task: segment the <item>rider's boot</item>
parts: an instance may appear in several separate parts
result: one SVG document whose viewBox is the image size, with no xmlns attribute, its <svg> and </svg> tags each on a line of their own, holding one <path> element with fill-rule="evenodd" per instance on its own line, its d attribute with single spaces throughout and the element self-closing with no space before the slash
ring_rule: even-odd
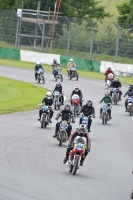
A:
<svg viewBox="0 0 133 200">
<path fill-rule="evenodd" d="M 109 119 L 112 119 L 111 114 L 109 115 Z"/>
<path fill-rule="evenodd" d="M 81 158 L 80 165 L 81 166 L 83 166 L 83 163 L 85 158 Z"/>
<path fill-rule="evenodd" d="M 64 165 L 67 161 L 69 156 L 66 156 L 63 161 Z"/>
</svg>

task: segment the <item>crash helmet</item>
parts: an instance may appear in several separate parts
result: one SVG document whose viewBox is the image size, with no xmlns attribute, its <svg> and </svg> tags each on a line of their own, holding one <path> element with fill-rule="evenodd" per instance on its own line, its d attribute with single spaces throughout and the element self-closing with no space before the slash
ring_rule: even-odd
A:
<svg viewBox="0 0 133 200">
<path fill-rule="evenodd" d="M 88 100 L 86 103 L 86 104 L 88 107 L 92 107 L 93 103 L 91 100 Z"/>
<path fill-rule="evenodd" d="M 40 62 L 38 61 L 37 60 L 36 65 L 40 65 Z"/>
<path fill-rule="evenodd" d="M 133 89 L 133 85 L 131 85 L 133 84 L 129 85 L 129 90 L 132 90 Z"/>
<path fill-rule="evenodd" d="M 77 92 L 79 90 L 80 86 L 79 85 L 75 85 L 74 90 Z"/>
<path fill-rule="evenodd" d="M 108 71 L 111 71 L 111 67 L 108 67 Z"/>
<path fill-rule="evenodd" d="M 114 79 L 117 83 L 119 80 L 119 78 L 117 77 Z"/>
<path fill-rule="evenodd" d="M 55 60 L 54 58 L 53 63 L 56 64 L 57 62 L 56 58 Z"/>
<path fill-rule="evenodd" d="M 73 58 L 70 58 L 70 62 L 73 62 Z"/>
<path fill-rule="evenodd" d="M 105 95 L 107 98 L 110 94 L 108 90 L 105 94 Z"/>
<path fill-rule="evenodd" d="M 46 94 L 46 97 L 50 99 L 52 95 L 52 94 L 49 90 Z"/>
<path fill-rule="evenodd" d="M 64 110 L 71 110 L 71 106 L 68 104 L 66 104 L 64 108 Z"/>
<path fill-rule="evenodd" d="M 56 82 L 56 86 L 59 87 L 61 86 L 61 82 Z"/>
<path fill-rule="evenodd" d="M 84 124 L 80 124 L 79 127 L 79 133 L 85 134 L 84 133 L 86 132 L 85 125 Z"/>
</svg>

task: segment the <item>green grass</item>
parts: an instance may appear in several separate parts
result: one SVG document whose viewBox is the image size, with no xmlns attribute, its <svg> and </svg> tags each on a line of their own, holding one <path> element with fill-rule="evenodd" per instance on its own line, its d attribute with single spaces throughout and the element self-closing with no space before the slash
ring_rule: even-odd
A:
<svg viewBox="0 0 133 200">
<path fill-rule="evenodd" d="M 22 68 L 30 69 L 34 70 L 35 63 L 24 62 L 20 61 L 8 60 L 4 59 L 0 59 L 0 65 L 10 66 Z M 89 71 L 85 71 L 79 70 L 78 71 L 80 77 L 91 78 L 95 79 L 104 80 L 104 74 L 96 72 Z M 124 84 L 133 84 L 133 79 L 132 77 L 128 77 L 118 76 L 120 77 L 120 81 Z M 51 72 L 52 70 L 51 71 L 51 67 L 50 65 L 42 64 L 42 65 L 44 68 L 46 72 Z M 63 68 L 62 70 L 63 74 L 67 74 L 66 69 L 67 68 Z"/>
<path fill-rule="evenodd" d="M 25 83 L 7 78 L 1 77 L 0 75 L 0 92 L 1 96 L 0 101 L 0 114 L 4 114 L 16 112 L 21 111 L 23 111 L 37 109 L 39 108 L 39 104 L 44 97 L 45 95 L 47 90 L 29 83 Z"/>
</svg>

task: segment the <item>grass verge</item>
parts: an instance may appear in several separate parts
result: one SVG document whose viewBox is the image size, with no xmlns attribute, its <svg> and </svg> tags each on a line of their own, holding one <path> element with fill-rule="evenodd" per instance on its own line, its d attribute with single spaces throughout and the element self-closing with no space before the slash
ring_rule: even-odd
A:
<svg viewBox="0 0 133 200">
<path fill-rule="evenodd" d="M 25 62 L 13 60 L 1 59 L 0 60 L 0 65 L 11 66 L 20 68 L 24 68 L 34 70 L 35 63 Z M 89 71 L 85 71 L 79 70 L 78 71 L 80 77 L 91 78 L 95 79 L 104 80 L 104 74 L 96 72 Z M 133 78 L 131 77 L 129 77 L 119 76 L 121 83 L 126 84 L 133 84 Z M 43 64 L 43 66 L 46 72 L 51 72 L 51 66 L 49 65 Z M 63 74 L 67 74 L 66 69 L 67 68 L 63 68 L 63 71 L 62 69 Z"/>
<path fill-rule="evenodd" d="M 1 95 L 0 102 L 0 114 L 4 114 L 16 112 L 21 111 L 25 111 L 29 110 L 38 109 L 39 107 L 38 105 L 45 95 L 47 90 L 41 87 L 39 87 L 29 83 L 26 83 L 6 78 L 0 76 L 0 91 Z"/>
</svg>

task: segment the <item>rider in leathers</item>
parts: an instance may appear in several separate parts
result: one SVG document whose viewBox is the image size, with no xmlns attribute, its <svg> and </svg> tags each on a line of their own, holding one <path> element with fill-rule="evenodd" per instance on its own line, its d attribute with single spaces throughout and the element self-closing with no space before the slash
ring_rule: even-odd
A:
<svg viewBox="0 0 133 200">
<path fill-rule="evenodd" d="M 114 73 L 111 69 L 111 67 L 107 67 L 109 68 L 105 71 L 105 85 L 107 81 L 108 74 L 110 74 L 110 73 L 114 75 Z"/>
<path fill-rule="evenodd" d="M 112 82 L 110 87 L 114 88 L 118 88 L 119 90 L 118 89 L 119 96 L 119 100 L 121 100 L 121 97 L 122 93 L 119 88 L 121 88 L 122 87 L 121 82 L 120 82 L 118 77 L 117 76 L 113 82 Z M 110 91 L 110 95 L 112 96 L 113 91 Z"/>
<path fill-rule="evenodd" d="M 125 98 L 128 94 L 128 97 L 133 97 L 133 85 L 131 85 L 130 84 L 129 89 L 125 94 L 124 96 Z M 128 100 L 129 99 L 126 99 L 125 104 L 125 108 L 126 108 L 125 112 L 127 112 Z"/>
<path fill-rule="evenodd" d="M 54 113 L 51 106 L 52 106 L 53 102 L 53 98 L 52 97 L 51 98 L 52 94 L 49 90 L 46 94 L 46 96 L 42 101 L 43 104 L 44 102 L 46 106 L 50 106 L 49 111 L 50 109 L 50 123 L 52 123 L 51 118 L 52 120 L 53 113 Z M 43 109 L 42 107 L 39 111 L 39 116 L 38 121 L 40 121 L 42 113 L 43 113 Z"/>
<path fill-rule="evenodd" d="M 95 118 L 95 110 L 93 106 L 92 107 L 93 104 L 91 100 L 89 100 L 85 103 L 87 104 L 82 106 L 84 107 L 82 107 L 80 113 L 83 113 L 85 117 L 86 116 L 93 115 L 93 118 Z M 88 132 L 91 132 L 90 129 L 92 121 L 91 117 L 90 119 L 89 117 L 88 128 Z M 82 124 L 82 120 L 83 116 L 82 118 L 81 116 L 80 121 L 79 123 Z"/>
<path fill-rule="evenodd" d="M 53 94 L 55 90 L 56 91 L 60 92 L 61 95 L 60 100 L 60 101 L 63 106 L 64 102 L 64 98 L 62 88 L 62 86 L 60 82 L 57 82 L 55 87 L 53 91 Z"/>
<path fill-rule="evenodd" d="M 54 58 L 52 65 L 52 72 L 55 78 L 57 74 L 58 75 L 56 70 L 57 68 L 61 68 L 60 64 L 56 62 L 58 61 L 55 59 Z"/>
<path fill-rule="evenodd" d="M 57 115 L 55 119 L 58 120 L 59 117 L 62 117 L 61 121 L 65 121 L 63 120 L 68 121 L 69 121 L 70 117 L 72 119 L 72 123 L 75 123 L 75 119 L 71 110 L 71 108 L 69 104 L 66 104 L 64 108 L 64 110 L 63 110 L 58 114 Z M 57 122 L 56 125 L 55 131 L 55 135 L 52 137 L 57 137 L 57 135 L 60 125 L 61 122 Z M 68 123 L 68 127 L 67 131 L 68 137 L 68 139 L 70 135 L 72 130 L 72 126 Z"/>
<path fill-rule="evenodd" d="M 77 130 L 72 133 L 71 134 L 68 141 L 68 145 L 66 153 L 66 156 L 63 161 L 64 165 L 67 161 L 69 156 L 69 152 L 73 149 L 74 145 L 73 144 L 74 140 L 77 136 L 84 137 L 85 137 L 87 142 L 86 146 L 87 144 L 87 149 L 85 151 L 85 157 L 87 156 L 90 151 L 91 143 L 89 135 L 88 131 L 87 133 L 84 127 L 85 126 L 81 124 L 79 127 L 79 129 L 75 129 Z M 85 158 L 81 158 L 80 165 L 81 166 L 83 166 L 83 162 Z"/>
<path fill-rule="evenodd" d="M 83 96 L 82 92 L 79 88 L 79 85 L 76 85 L 74 88 L 74 89 L 71 94 L 70 99 L 71 99 L 74 94 L 77 94 L 79 96 L 80 100 L 80 104 L 82 107 L 82 100 Z"/>
</svg>

